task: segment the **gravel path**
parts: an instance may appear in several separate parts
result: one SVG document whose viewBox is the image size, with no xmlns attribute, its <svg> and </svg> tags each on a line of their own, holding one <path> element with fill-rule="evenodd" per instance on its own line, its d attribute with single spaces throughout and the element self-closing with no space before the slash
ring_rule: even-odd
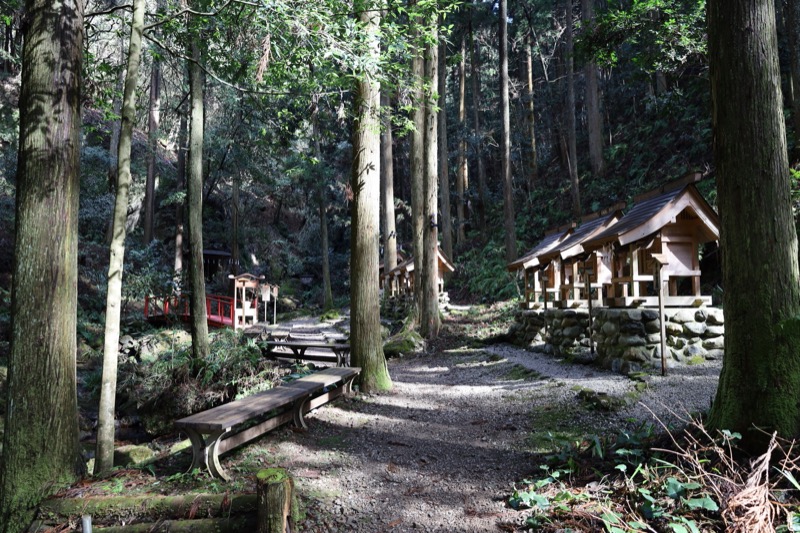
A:
<svg viewBox="0 0 800 533">
<path fill-rule="evenodd" d="M 648 390 L 637 394 L 636 381 L 591 367 L 568 364 L 546 355 L 502 344 L 480 349 L 462 349 L 431 355 L 390 360 L 394 389 L 389 393 L 366 395 L 328 405 L 309 415 L 309 432 L 286 432 L 268 445 L 278 461 L 294 473 L 307 514 L 300 531 L 317 532 L 458 532 L 510 531 L 524 517 L 504 505 L 515 482 L 537 469 L 536 436 L 544 430 L 543 418 L 570 428 L 593 428 L 594 433 L 637 424 L 654 416 L 668 423 L 675 416 L 706 409 L 715 391 L 720 362 L 670 370 L 669 377 L 647 376 Z M 627 398 L 628 406 L 610 413 L 590 410 L 576 396 L 580 387 L 617 398 Z M 632 397 L 651 408 L 652 414 Z"/>
</svg>

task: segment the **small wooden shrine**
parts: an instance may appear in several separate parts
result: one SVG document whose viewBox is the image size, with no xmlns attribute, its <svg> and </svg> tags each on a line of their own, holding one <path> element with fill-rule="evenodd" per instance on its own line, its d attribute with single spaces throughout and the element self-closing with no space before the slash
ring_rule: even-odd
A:
<svg viewBox="0 0 800 533">
<path fill-rule="evenodd" d="M 615 224 L 582 243 L 584 251 L 593 252 L 611 249 L 611 276 L 605 305 L 620 307 L 658 305 L 658 285 L 656 280 L 659 275 L 667 288 L 663 297 L 666 306 L 698 306 L 711 304 L 711 297 L 700 294 L 699 246 L 719 239 L 719 218 L 715 211 L 701 195 L 693 183 L 700 179 L 700 174 L 695 174 L 636 197 L 632 209 Z"/>
<path fill-rule="evenodd" d="M 381 286 L 384 297 L 390 298 L 400 296 L 413 296 L 415 280 L 415 270 L 414 257 L 410 258 L 397 265 L 395 268 L 381 276 Z M 448 273 L 454 272 L 455 268 L 452 263 L 439 248 L 437 251 L 438 273 L 438 291 L 440 295 L 444 293 L 444 276 Z"/>
<path fill-rule="evenodd" d="M 594 305 L 602 305 L 603 287 L 609 284 L 612 276 L 611 265 L 611 252 L 609 247 L 586 251 L 582 244 L 607 229 L 621 219 L 624 205 L 620 203 L 604 210 L 583 217 L 578 225 L 567 238 L 549 250 L 539 255 L 539 262 L 552 264 L 551 274 L 554 278 L 550 284 L 552 288 L 545 291 L 546 301 L 551 300 L 554 307 L 578 307 L 587 305 L 591 294 L 597 294 Z M 552 297 L 547 296 L 552 292 Z"/>
<path fill-rule="evenodd" d="M 555 281 L 555 265 L 549 262 L 540 262 L 540 256 L 556 247 L 562 242 L 571 236 L 576 224 L 571 223 L 547 230 L 544 239 L 524 255 L 515 261 L 507 265 L 507 269 L 512 272 L 522 271 L 524 290 L 524 301 L 520 304 L 523 309 L 534 309 L 546 304 L 546 295 L 548 291 L 552 292 L 556 288 Z"/>
</svg>

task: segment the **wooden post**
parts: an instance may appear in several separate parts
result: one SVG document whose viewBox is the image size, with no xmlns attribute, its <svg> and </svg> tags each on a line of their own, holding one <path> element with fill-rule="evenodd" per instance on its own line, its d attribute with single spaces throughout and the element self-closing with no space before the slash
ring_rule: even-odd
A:
<svg viewBox="0 0 800 533">
<path fill-rule="evenodd" d="M 284 468 L 269 468 L 257 472 L 257 496 L 258 506 L 257 511 L 258 533 L 290 533 L 296 530 L 294 511 L 296 506 L 293 479 Z"/>
<path fill-rule="evenodd" d="M 654 274 L 658 296 L 659 310 L 660 332 L 661 366 L 661 375 L 666 377 L 666 348 L 665 325 L 666 321 L 664 303 L 664 287 L 663 274 L 664 268 L 668 263 L 666 254 L 660 253 L 653 253 L 652 256 L 656 262 Z"/>
<path fill-rule="evenodd" d="M 274 292 L 273 291 L 274 300 L 273 305 L 274 303 L 273 312 L 273 325 L 277 323 L 277 306 L 278 294 L 279 286 L 275 285 L 277 286 L 273 286 Z"/>
<path fill-rule="evenodd" d="M 587 265 L 587 259 L 584 259 L 583 264 L 585 287 L 587 297 L 588 313 L 589 340 L 590 344 L 590 353 L 593 357 L 595 353 L 593 341 L 593 323 L 592 318 L 593 304 L 592 300 L 591 277 L 592 272 L 591 267 Z M 576 260 L 575 264 L 577 264 Z"/>
</svg>

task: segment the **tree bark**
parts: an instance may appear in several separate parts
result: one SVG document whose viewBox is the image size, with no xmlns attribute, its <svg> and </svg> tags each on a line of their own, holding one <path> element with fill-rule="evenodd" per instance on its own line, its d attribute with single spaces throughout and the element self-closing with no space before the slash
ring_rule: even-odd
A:
<svg viewBox="0 0 800 533">
<path fill-rule="evenodd" d="M 391 389 L 392 384 L 384 356 L 380 328 L 380 316 L 378 292 L 378 262 L 380 193 L 379 189 L 380 171 L 379 112 L 380 87 L 372 72 L 361 72 L 355 87 L 355 113 L 353 143 L 353 163 L 351 181 L 353 196 L 351 230 L 351 345 L 353 365 L 361 367 L 360 382 L 361 390 L 365 392 Z M 380 53 L 378 34 L 380 15 L 378 11 L 371 10 L 369 1 L 359 0 L 354 6 L 359 12 L 359 20 L 367 34 L 370 56 L 376 63 Z"/>
<path fill-rule="evenodd" d="M 415 256 L 415 267 L 418 272 L 417 277 L 421 286 L 420 319 L 420 334 L 427 339 L 437 338 L 441 326 L 438 302 L 438 205 L 438 120 L 436 91 L 438 87 L 438 26 L 435 18 L 430 19 L 428 43 L 425 53 L 425 78 L 428 85 L 424 101 L 425 107 L 424 153 L 423 210 L 423 241 L 422 256 Z"/>
<path fill-rule="evenodd" d="M 149 245 L 153 238 L 154 232 L 155 192 L 158 130 L 160 122 L 161 69 L 161 62 L 158 57 L 154 57 L 151 71 L 148 120 L 148 147 L 147 170 L 144 205 L 145 214 L 144 229 L 144 244 Z M 160 11 L 162 6 L 158 5 Z"/>
<path fill-rule="evenodd" d="M 383 235 L 384 251 L 384 272 L 388 272 L 397 266 L 397 241 L 394 199 L 394 186 L 393 139 L 391 119 L 391 105 L 388 95 L 381 94 L 381 103 L 383 114 L 383 126 L 381 132 L 381 186 L 384 221 L 383 225 L 384 231 Z"/>
<path fill-rule="evenodd" d="M 232 224 L 230 239 L 231 237 L 231 258 L 230 273 L 235 276 L 240 273 L 241 257 L 239 238 L 240 228 L 240 224 L 239 220 L 240 216 L 240 187 L 238 177 L 234 177 L 232 181 L 231 214 Z"/>
<path fill-rule="evenodd" d="M 177 187 L 179 191 L 184 191 L 186 187 L 186 148 L 188 133 L 188 127 L 185 109 L 182 107 L 180 111 L 177 156 Z M 174 273 L 176 280 L 180 279 L 183 268 L 183 250 L 184 228 L 184 201 L 179 201 L 176 205 L 175 222 L 176 220 L 175 231 Z"/>
<path fill-rule="evenodd" d="M 465 230 L 465 193 L 468 188 L 468 171 L 466 130 L 466 104 L 465 100 L 466 80 L 466 38 L 462 35 L 460 50 L 458 107 L 459 127 L 459 133 L 458 156 L 456 185 L 457 195 L 456 224 L 456 239 L 459 246 L 463 245 L 466 241 Z"/>
<path fill-rule="evenodd" d="M 199 63 L 201 59 L 200 46 L 201 33 L 200 24 L 196 19 L 192 19 L 190 51 L 193 61 L 189 62 L 190 90 L 190 127 L 187 196 L 190 251 L 189 278 L 191 294 L 190 299 L 192 350 L 193 357 L 198 360 L 206 358 L 209 352 L 207 316 L 205 297 L 205 283 L 203 259 L 202 210 L 203 202 L 203 160 L 204 124 L 204 76 Z"/>
<path fill-rule="evenodd" d="M 721 222 L 721 241 L 726 329 L 725 354 L 719 385 L 708 423 L 710 428 L 731 430 L 743 433 L 745 446 L 756 451 L 766 444 L 772 430 L 787 439 L 800 435 L 800 330 L 800 295 L 797 238 L 792 214 L 775 22 L 773 0 L 710 0 L 708 4 L 709 52 L 713 110 L 714 153 Z M 767 434 L 754 430 L 754 426 L 765 429 Z"/>
<path fill-rule="evenodd" d="M 590 166 L 595 177 L 601 176 L 604 172 L 605 163 L 603 153 L 602 122 L 598 84 L 598 73 L 597 66 L 592 62 L 587 62 L 584 69 L 586 84 L 585 90 L 589 152 Z M 595 23 L 594 5 L 595 0 L 582 0 L 582 17 L 585 27 L 589 27 Z"/>
<path fill-rule="evenodd" d="M 134 4 L 122 112 L 122 124 L 119 143 L 116 197 L 113 215 L 107 290 L 103 361 L 99 407 L 94 474 L 98 475 L 113 469 L 115 414 L 115 402 L 117 383 L 117 365 L 119 354 L 119 346 L 126 226 L 129 193 L 131 182 L 131 152 L 133 129 L 136 119 L 136 84 L 139 72 L 146 0 L 135 0 Z"/>
<path fill-rule="evenodd" d="M 534 81 L 533 74 L 533 59 L 532 55 L 533 39 L 532 30 L 527 35 L 527 41 L 525 46 L 526 54 L 526 64 L 527 82 L 526 86 L 527 94 L 527 122 L 529 130 L 528 132 L 530 143 L 531 152 L 530 157 L 528 183 L 528 190 L 529 198 L 531 198 L 539 179 L 538 172 L 537 147 L 536 142 L 535 101 Z"/>
<path fill-rule="evenodd" d="M 572 0 L 565 0 L 565 48 L 564 59 L 566 74 L 566 100 L 564 112 L 564 123 L 568 170 L 570 178 L 573 217 L 577 218 L 581 216 L 581 208 L 577 160 L 575 108 L 573 45 L 573 21 Z"/>
<path fill-rule="evenodd" d="M 499 47 L 500 67 L 500 85 L 502 124 L 501 143 L 501 167 L 504 195 L 504 218 L 505 254 L 507 264 L 517 259 L 517 252 L 513 195 L 513 188 L 510 159 L 510 111 L 508 85 L 508 55 L 507 0 L 499 0 L 499 25 L 500 43 Z"/>
<path fill-rule="evenodd" d="M 486 241 L 488 236 L 488 229 L 486 225 L 486 210 L 488 194 L 486 178 L 483 157 L 483 134 L 481 129 L 480 112 L 480 73 L 480 56 L 477 43 L 474 38 L 473 32 L 472 21 L 469 24 L 470 48 L 471 80 L 473 99 L 473 117 L 475 136 L 475 149 L 478 171 L 478 199 L 476 207 L 478 218 L 478 222 L 480 227 L 483 240 Z"/>
<path fill-rule="evenodd" d="M 314 95 L 314 111 L 312 119 L 312 131 L 315 155 L 317 162 L 318 176 L 317 199 L 320 224 L 321 256 L 321 266 L 323 282 L 323 309 L 327 311 L 333 307 L 333 301 L 330 272 L 329 247 L 327 217 L 326 185 L 322 159 L 321 138 L 322 133 L 319 124 L 319 115 L 320 111 L 318 99 L 318 95 Z"/>
<path fill-rule="evenodd" d="M 439 191 L 441 202 L 441 207 L 440 211 L 441 217 L 442 245 L 444 252 L 448 258 L 453 258 L 453 239 L 450 197 L 449 167 L 448 160 L 448 142 L 446 112 L 446 94 L 447 90 L 446 75 L 446 45 L 443 41 L 439 46 L 438 59 L 438 86 L 439 100 L 438 105 L 439 109 L 438 122 L 438 140 L 439 160 L 438 164 L 439 178 Z"/>
<path fill-rule="evenodd" d="M 425 66 L 424 51 L 418 51 L 412 58 L 412 69 L 413 91 L 412 100 L 414 105 L 413 116 L 414 128 L 411 135 L 410 171 L 411 185 L 412 228 L 412 247 L 415 264 L 419 267 L 423 259 L 423 236 L 425 220 L 425 190 L 424 186 L 425 174 L 425 107 L 424 82 Z M 415 323 L 419 320 L 421 312 L 420 307 L 422 300 L 422 286 L 420 272 L 416 272 L 414 276 L 414 304 L 412 310 L 412 322 Z M 421 25 L 421 20 L 416 22 Z"/>
<path fill-rule="evenodd" d="M 800 6 L 800 2 L 793 1 L 785 3 L 785 16 L 789 46 L 790 66 L 792 91 L 791 98 L 792 114 L 794 134 L 794 146 L 792 147 L 791 162 L 796 163 L 800 158 L 800 48 Z"/>
<path fill-rule="evenodd" d="M 76 386 L 76 348 L 78 205 L 80 182 L 80 84 L 83 53 L 83 2 L 27 0 L 20 97 L 20 120 L 15 217 L 16 227 L 11 305 L 11 347 L 6 388 L 7 404 L 2 461 L 0 465 L 0 531 L 17 532 L 26 530 L 38 504 L 44 497 L 75 480 L 82 469 L 80 456 Z"/>
</svg>

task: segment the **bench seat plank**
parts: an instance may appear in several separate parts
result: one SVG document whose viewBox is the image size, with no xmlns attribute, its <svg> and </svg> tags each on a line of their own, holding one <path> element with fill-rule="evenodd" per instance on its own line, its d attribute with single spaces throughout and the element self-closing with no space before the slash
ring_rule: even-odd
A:
<svg viewBox="0 0 800 533">
<path fill-rule="evenodd" d="M 269 390 L 192 415 L 175 422 L 178 427 L 192 427 L 199 431 L 211 432 L 229 428 L 275 409 L 279 409 L 313 393 L 322 390 L 323 385 L 318 384 L 315 390 L 304 388 L 280 386 Z"/>
</svg>

